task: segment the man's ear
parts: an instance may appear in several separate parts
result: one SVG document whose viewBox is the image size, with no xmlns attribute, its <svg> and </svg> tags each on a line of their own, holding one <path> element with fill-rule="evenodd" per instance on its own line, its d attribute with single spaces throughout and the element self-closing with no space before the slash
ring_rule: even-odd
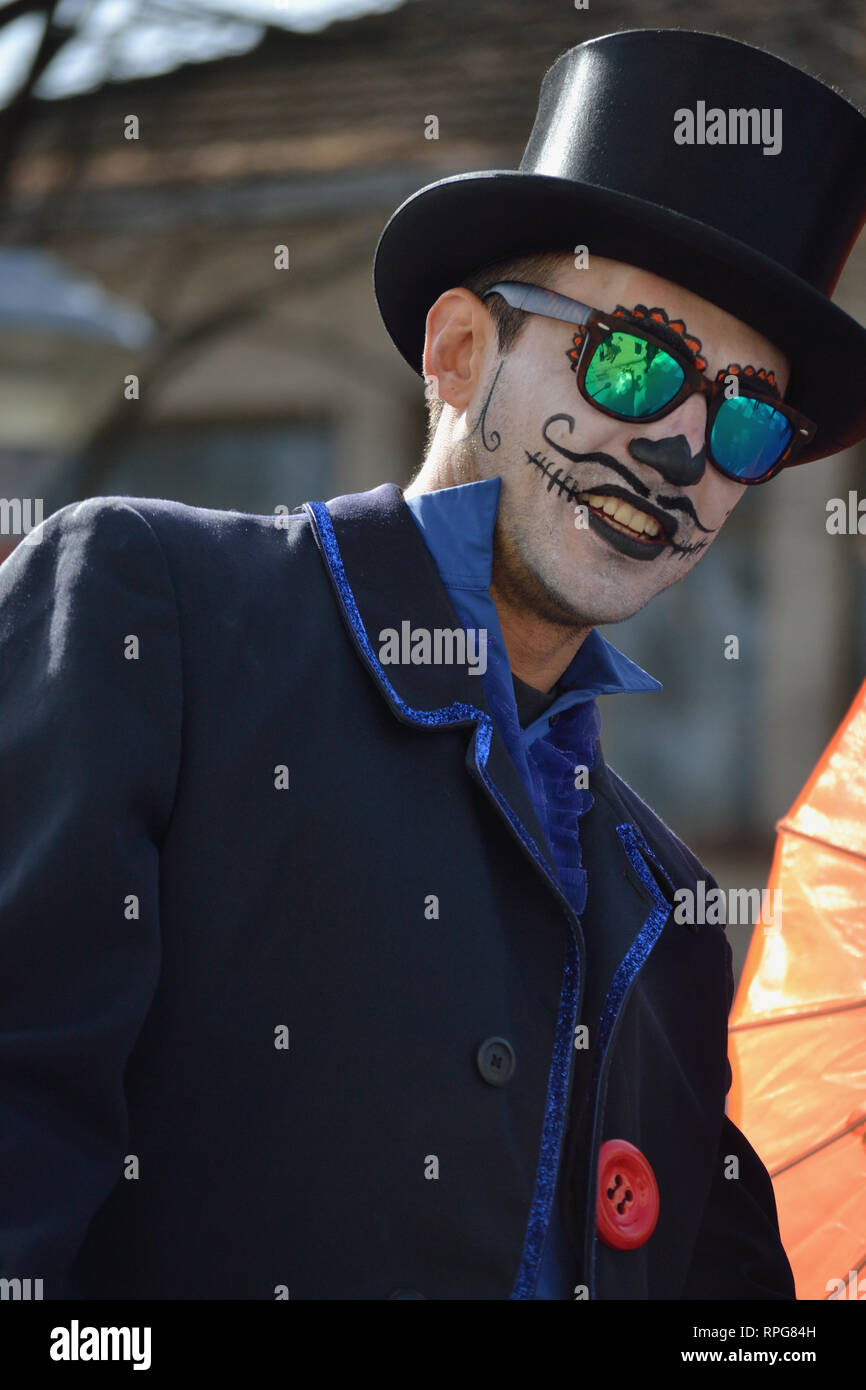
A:
<svg viewBox="0 0 866 1390">
<path fill-rule="evenodd" d="M 483 374 L 485 360 L 496 337 L 495 326 L 483 302 L 470 291 L 461 286 L 446 290 L 435 302 L 427 314 L 423 366 L 424 378 L 429 383 L 433 378 L 435 394 L 459 413 L 464 413 L 473 397 Z"/>
</svg>

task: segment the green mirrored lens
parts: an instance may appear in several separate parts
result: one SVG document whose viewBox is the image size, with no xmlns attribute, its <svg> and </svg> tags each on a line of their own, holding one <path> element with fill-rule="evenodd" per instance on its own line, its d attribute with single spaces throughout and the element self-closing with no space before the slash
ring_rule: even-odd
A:
<svg viewBox="0 0 866 1390">
<path fill-rule="evenodd" d="M 721 466 L 738 477 L 752 480 L 769 471 L 779 459 L 789 444 L 793 432 L 792 427 L 786 416 L 769 404 L 743 395 L 724 400 L 716 416 L 710 438 L 712 454 Z"/>
<path fill-rule="evenodd" d="M 592 399 L 609 410 L 628 418 L 639 418 L 653 414 L 669 403 L 681 388 L 684 378 L 683 368 L 663 349 L 629 333 L 614 331 L 595 351 L 587 369 L 585 388 Z"/>
</svg>

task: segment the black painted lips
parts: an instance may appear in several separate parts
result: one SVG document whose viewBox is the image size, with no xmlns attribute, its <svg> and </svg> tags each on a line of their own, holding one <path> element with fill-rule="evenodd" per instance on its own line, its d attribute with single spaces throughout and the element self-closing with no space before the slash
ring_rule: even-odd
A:
<svg viewBox="0 0 866 1390">
<path fill-rule="evenodd" d="M 637 510 L 643 511 L 658 522 L 667 540 L 673 542 L 678 529 L 678 521 L 671 513 L 664 511 L 651 502 L 616 484 L 601 484 L 584 490 L 578 497 L 578 501 L 582 501 L 586 505 L 585 498 L 589 495 L 617 498 L 630 504 Z"/>
<path fill-rule="evenodd" d="M 654 560 L 666 550 L 667 544 L 664 539 L 648 539 L 644 541 L 632 537 L 608 523 L 603 513 L 599 513 L 586 505 L 588 509 L 589 527 L 622 553 L 632 558 L 644 560 Z"/>
</svg>

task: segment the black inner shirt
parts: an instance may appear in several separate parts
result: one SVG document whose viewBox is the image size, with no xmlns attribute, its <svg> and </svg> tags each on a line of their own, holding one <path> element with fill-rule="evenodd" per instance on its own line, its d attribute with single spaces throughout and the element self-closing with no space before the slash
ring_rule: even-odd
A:
<svg viewBox="0 0 866 1390">
<path fill-rule="evenodd" d="M 512 673 L 512 677 L 520 727 L 525 729 L 547 709 L 557 697 L 559 692 L 555 686 L 551 692 L 542 692 L 524 682 Z"/>
</svg>

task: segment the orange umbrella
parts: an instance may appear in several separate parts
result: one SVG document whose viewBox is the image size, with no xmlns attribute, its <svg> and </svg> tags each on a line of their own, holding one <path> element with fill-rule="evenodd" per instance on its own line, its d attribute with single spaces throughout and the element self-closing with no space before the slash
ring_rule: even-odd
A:
<svg viewBox="0 0 866 1390">
<path fill-rule="evenodd" d="M 756 1149 L 773 1178 L 782 1238 L 793 1269 L 798 1299 L 866 1298 L 866 681 L 789 814 L 780 821 L 764 916 L 756 926 L 731 1014 L 730 1039 L 733 1079 L 728 1112 Z"/>
</svg>

